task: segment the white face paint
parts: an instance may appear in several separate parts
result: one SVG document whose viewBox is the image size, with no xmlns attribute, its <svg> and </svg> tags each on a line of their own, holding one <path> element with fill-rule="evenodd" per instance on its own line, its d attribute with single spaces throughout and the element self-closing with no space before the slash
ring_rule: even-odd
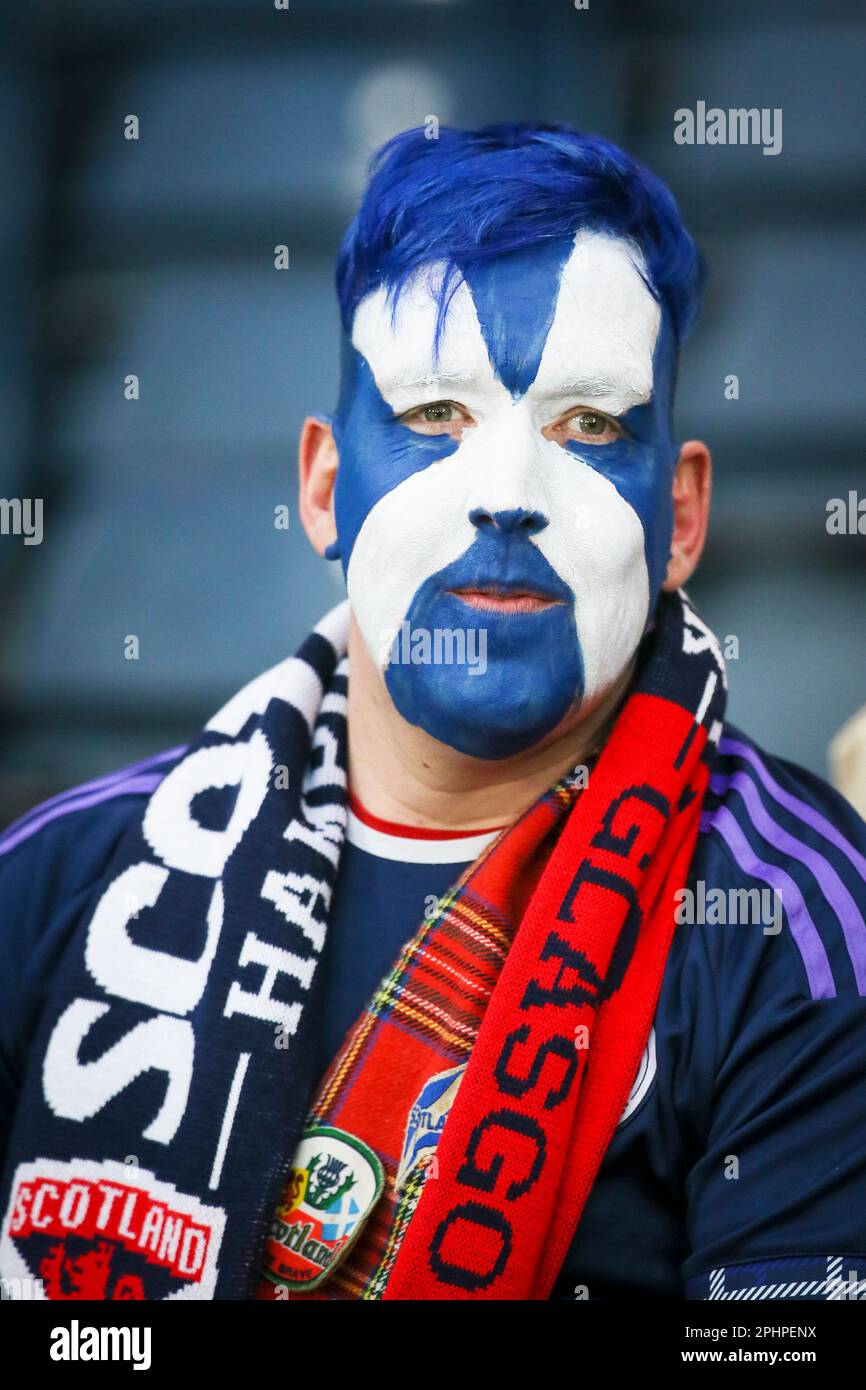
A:
<svg viewBox="0 0 866 1390">
<path fill-rule="evenodd" d="M 432 292 L 443 269 L 435 264 L 416 276 L 399 299 L 394 326 L 383 287 L 368 295 L 356 311 L 351 341 L 371 370 L 378 392 L 396 414 L 444 400 L 457 401 L 474 418 L 455 451 L 411 472 L 382 493 L 366 513 L 354 540 L 347 568 L 348 594 L 369 650 L 380 666 L 421 585 L 457 560 L 474 544 L 478 530 L 469 517 L 477 508 L 491 514 L 520 510 L 542 513 L 548 522 L 531 540 L 573 595 L 574 619 L 583 659 L 583 689 L 575 698 L 591 703 L 616 681 L 631 658 L 645 628 L 652 598 L 646 555 L 645 517 L 605 473 L 603 459 L 616 445 L 571 442 L 568 449 L 541 434 L 568 410 L 581 405 L 616 417 L 650 401 L 653 391 L 653 359 L 660 326 L 660 308 L 641 277 L 639 253 L 627 243 L 602 233 L 580 231 L 563 269 L 557 300 L 536 377 L 517 400 L 494 372 L 469 285 L 464 281 L 450 300 L 437 363 L 432 356 L 436 308 Z"/>
</svg>

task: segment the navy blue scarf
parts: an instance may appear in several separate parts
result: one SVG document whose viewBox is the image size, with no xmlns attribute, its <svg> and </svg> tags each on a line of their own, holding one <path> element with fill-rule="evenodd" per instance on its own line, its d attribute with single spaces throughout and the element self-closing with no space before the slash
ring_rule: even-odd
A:
<svg viewBox="0 0 866 1390">
<path fill-rule="evenodd" d="M 248 685 L 220 711 L 152 795 L 141 823 L 130 828 L 82 915 L 53 979 L 24 1082 L 0 1194 L 0 1274 L 19 1289 L 41 1279 L 46 1297 L 249 1299 L 257 1282 L 263 1245 L 307 1109 L 315 1050 L 309 1036 L 317 1011 L 318 970 L 346 818 L 346 652 L 348 603 L 329 612 L 295 655 Z"/>
</svg>

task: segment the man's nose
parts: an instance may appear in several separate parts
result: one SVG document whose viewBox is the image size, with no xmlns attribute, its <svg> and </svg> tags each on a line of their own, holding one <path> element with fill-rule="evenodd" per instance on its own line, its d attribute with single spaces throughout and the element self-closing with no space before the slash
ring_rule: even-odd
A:
<svg viewBox="0 0 866 1390">
<path fill-rule="evenodd" d="M 488 528 L 498 530 L 507 535 L 522 533 L 526 535 L 534 535 L 546 528 L 548 520 L 540 511 L 520 508 L 492 511 L 476 506 L 469 511 L 469 520 L 477 529 Z"/>
</svg>

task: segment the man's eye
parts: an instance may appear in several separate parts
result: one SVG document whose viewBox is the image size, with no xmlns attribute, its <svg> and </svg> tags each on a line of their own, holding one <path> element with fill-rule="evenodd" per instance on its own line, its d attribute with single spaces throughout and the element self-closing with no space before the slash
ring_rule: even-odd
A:
<svg viewBox="0 0 866 1390">
<path fill-rule="evenodd" d="M 604 433 L 607 426 L 607 422 L 605 418 L 599 415 L 589 412 L 585 412 L 575 418 L 576 427 L 582 432 L 592 435 L 600 435 Z"/>
<path fill-rule="evenodd" d="M 418 432 L 431 435 L 444 434 L 456 436 L 462 433 L 462 429 L 474 423 L 470 415 L 454 401 L 438 401 L 403 413 L 398 418 L 401 423 Z"/>
<path fill-rule="evenodd" d="M 625 431 L 616 419 L 600 412 L 583 408 L 550 428 L 550 436 L 560 442 L 571 440 L 585 442 L 606 444 L 623 437 Z"/>
</svg>

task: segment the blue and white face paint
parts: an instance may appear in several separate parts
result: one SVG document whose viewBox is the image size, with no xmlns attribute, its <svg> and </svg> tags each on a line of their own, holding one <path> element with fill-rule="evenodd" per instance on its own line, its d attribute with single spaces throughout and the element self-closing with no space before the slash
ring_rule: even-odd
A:
<svg viewBox="0 0 866 1390">
<path fill-rule="evenodd" d="M 624 672 L 647 626 L 666 570 L 672 530 L 671 483 L 676 454 L 670 430 L 674 349 L 667 321 L 642 277 L 641 254 L 625 240 L 585 230 L 542 249 L 514 253 L 466 276 L 450 300 L 438 351 L 434 358 L 435 291 L 444 267 L 434 263 L 415 274 L 398 302 L 394 323 L 383 286 L 360 302 L 344 352 L 341 394 L 334 425 L 340 460 L 334 497 L 338 539 L 330 554 L 340 554 L 358 627 L 400 714 L 446 744 L 481 758 L 502 758 L 538 743 L 573 710 L 594 708 Z M 406 622 L 410 633 L 451 630 L 486 639 L 486 667 L 388 660 Z M 512 595 L 509 612 L 491 594 Z"/>
</svg>

